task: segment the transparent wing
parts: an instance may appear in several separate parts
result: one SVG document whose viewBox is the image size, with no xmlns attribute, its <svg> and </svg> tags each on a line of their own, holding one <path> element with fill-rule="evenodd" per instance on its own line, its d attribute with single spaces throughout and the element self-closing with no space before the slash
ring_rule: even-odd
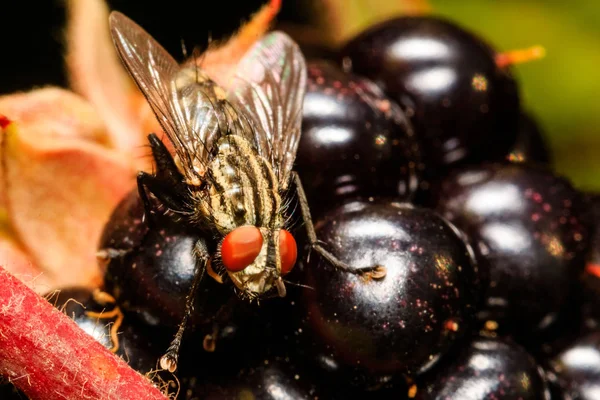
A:
<svg viewBox="0 0 600 400">
<path fill-rule="evenodd" d="M 254 126 L 254 142 L 259 153 L 270 161 L 282 189 L 287 187 L 297 150 L 301 131 L 302 110 L 306 81 L 306 65 L 305 60 L 297 44 L 288 36 L 281 32 L 271 32 L 253 46 L 240 62 L 229 86 L 228 99 L 246 114 Z"/>
<path fill-rule="evenodd" d="M 174 58 L 142 28 L 123 14 L 113 11 L 110 17 L 110 28 L 114 43 L 121 58 L 127 69 L 146 98 L 163 129 L 173 145 L 182 172 L 188 181 L 198 183 L 202 180 L 213 145 L 222 132 L 233 132 L 244 129 L 247 125 L 225 99 L 224 91 L 208 78 L 206 74 L 196 68 L 181 68 Z"/>
<path fill-rule="evenodd" d="M 194 65 L 180 70 L 175 78 L 173 92 L 176 97 L 177 109 L 184 124 L 177 135 L 182 141 L 185 153 L 190 156 L 186 160 L 191 160 L 194 170 L 203 175 L 213 153 L 213 148 L 219 138 L 223 135 L 234 134 L 251 139 L 253 131 L 250 124 L 243 114 L 239 113 L 225 97 L 225 91 L 209 78 L 207 74 Z"/>
</svg>

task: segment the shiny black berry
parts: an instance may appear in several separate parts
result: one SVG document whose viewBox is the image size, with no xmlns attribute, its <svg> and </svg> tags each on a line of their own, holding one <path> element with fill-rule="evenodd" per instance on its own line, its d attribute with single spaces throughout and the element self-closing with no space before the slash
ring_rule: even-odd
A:
<svg viewBox="0 0 600 400">
<path fill-rule="evenodd" d="M 318 379 L 314 372 L 301 365 L 294 359 L 284 355 L 280 356 L 266 355 L 263 357 L 247 361 L 243 367 L 234 373 L 223 374 L 208 371 L 197 375 L 183 378 L 180 399 L 191 400 L 249 399 L 264 400 L 304 400 L 320 398 L 327 399 L 340 399 L 347 398 L 340 393 L 340 396 L 334 396 L 331 392 L 332 388 L 322 379 Z"/>
<path fill-rule="evenodd" d="M 581 279 L 584 301 L 583 308 L 583 312 L 587 325 L 593 327 L 600 327 L 600 196 L 597 194 L 590 194 L 586 196 L 588 208 L 588 217 L 593 226 L 593 231 L 585 269 Z"/>
<path fill-rule="evenodd" d="M 486 308 L 479 313 L 481 318 L 491 330 L 498 328 L 532 337 L 549 328 L 557 321 L 561 313 L 567 311 L 572 305 L 569 301 L 573 295 L 578 276 L 584 268 L 585 254 L 589 241 L 589 230 L 587 221 L 583 216 L 584 210 L 581 196 L 568 181 L 544 169 L 530 167 L 520 164 L 491 164 L 461 169 L 452 173 L 434 190 L 437 201 L 437 210 L 466 234 L 475 251 L 481 272 L 489 277 L 486 293 Z"/>
<path fill-rule="evenodd" d="M 298 326 L 298 332 L 317 341 L 314 347 L 305 349 L 305 356 L 311 358 L 332 376 L 343 374 L 347 385 L 370 386 L 380 377 L 385 377 L 382 382 L 400 373 L 417 374 L 428 369 L 468 330 L 477 302 L 478 277 L 470 252 L 454 227 L 432 211 L 385 201 L 365 202 L 355 201 L 336 208 L 317 222 L 317 235 L 331 252 L 353 268 L 381 265 L 387 269 L 387 275 L 382 278 L 369 274 L 361 276 L 336 269 L 315 253 L 311 254 L 310 262 L 303 267 L 305 289 L 302 301 L 306 318 Z"/>
<path fill-rule="evenodd" d="M 303 112 L 302 133 L 295 165 L 301 177 L 311 204 L 315 209 L 323 209 L 327 203 L 336 203 L 346 197 L 358 195 L 371 196 L 379 194 L 407 197 L 413 193 L 417 184 L 417 169 L 421 167 L 419 163 L 419 149 L 413 137 L 412 128 L 399 107 L 382 93 L 372 82 L 358 76 L 345 73 L 332 63 L 322 61 L 308 63 L 308 80 Z"/>
<path fill-rule="evenodd" d="M 7 400 L 27 400 L 28 398 L 21 390 L 16 387 L 12 383 L 8 381 L 8 379 L 0 375 L 0 399 Z"/>
<path fill-rule="evenodd" d="M 548 376 L 562 392 L 562 398 L 566 399 L 589 400 L 594 400 L 600 398 L 600 330 L 579 338 L 550 361 L 550 370 Z"/>
<path fill-rule="evenodd" d="M 136 189 L 130 193 L 117 207 L 106 226 L 101 239 L 100 250 L 108 257 L 105 276 L 105 290 L 115 296 L 122 309 L 131 314 L 135 314 L 145 322 L 154 326 L 176 326 L 181 322 L 185 308 L 185 300 L 191 286 L 196 261 L 193 248 L 199 243 L 203 246 L 210 246 L 210 242 L 171 214 L 163 211 L 157 206 L 157 212 L 149 215 L 143 221 L 144 211 Z M 220 284 L 206 274 L 197 293 L 195 309 L 191 321 L 193 325 L 209 325 L 222 306 L 235 294 L 229 285 Z M 151 230 L 147 224 L 151 222 Z"/>
<path fill-rule="evenodd" d="M 427 158 L 427 163 L 442 164 L 452 164 L 465 159 L 488 160 L 503 159 L 515 141 L 519 119 L 519 99 L 517 85 L 509 70 L 497 66 L 495 62 L 495 51 L 480 38 L 452 22 L 431 16 L 393 18 L 372 27 L 349 41 L 341 51 L 342 60 L 347 69 L 370 78 L 382 87 L 386 93 L 402 106 L 413 123 L 416 135 L 421 140 L 423 153 Z"/>
<path fill-rule="evenodd" d="M 524 400 L 548 400 L 550 395 L 547 383 L 542 370 L 524 348 L 508 340 L 481 338 L 475 340 L 456 354 L 444 365 L 418 384 L 416 399 L 421 400 L 480 400 L 484 399 L 507 400 L 519 399 Z"/>
<path fill-rule="evenodd" d="M 507 159 L 513 162 L 523 162 L 531 164 L 536 164 L 551 165 L 551 153 L 542 130 L 541 130 L 537 120 L 529 113 L 522 112 L 520 116 L 518 132 L 516 141 L 509 153 Z"/>
</svg>

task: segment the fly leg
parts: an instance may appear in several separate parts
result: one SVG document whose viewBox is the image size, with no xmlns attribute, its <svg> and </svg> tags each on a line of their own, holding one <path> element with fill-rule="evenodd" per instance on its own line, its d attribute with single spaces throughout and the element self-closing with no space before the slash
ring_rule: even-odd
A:
<svg viewBox="0 0 600 400">
<path fill-rule="evenodd" d="M 386 266 L 377 265 L 369 267 L 358 268 L 354 268 L 343 262 L 322 246 L 317 237 L 312 220 L 308 203 L 300 178 L 297 172 L 293 171 L 292 176 L 295 186 L 302 215 L 305 225 L 309 243 L 312 249 L 318 253 L 330 263 L 334 267 L 340 270 L 350 273 L 367 276 L 374 279 L 383 279 L 387 273 Z"/>
<path fill-rule="evenodd" d="M 177 167 L 173 158 L 169 151 L 161 140 L 154 134 L 149 134 L 148 138 L 156 166 L 156 174 L 149 174 L 140 170 L 137 176 L 137 183 L 139 195 L 144 207 L 144 220 L 148 219 L 148 225 L 152 223 L 149 217 L 156 207 L 148 196 L 148 192 L 152 193 L 163 205 L 172 210 L 181 211 L 187 211 L 187 197 L 189 190 L 183 176 Z"/>
<path fill-rule="evenodd" d="M 143 210 L 142 219 L 148 228 L 152 228 L 153 222 L 152 216 L 157 210 L 158 203 L 149 197 L 150 192 L 163 205 L 171 210 L 182 211 L 186 211 L 186 196 L 189 192 L 183 176 L 178 169 L 169 151 L 161 140 L 154 134 L 149 134 L 148 138 L 156 167 L 156 174 L 151 174 L 141 171 L 137 174 L 137 184 L 138 194 L 143 206 Z M 105 248 L 97 251 L 97 258 L 102 262 L 108 262 L 112 259 L 123 257 L 135 249 L 133 248 L 127 249 Z"/>
<path fill-rule="evenodd" d="M 154 194 L 165 191 L 160 180 L 155 176 L 142 171 L 137 174 L 137 182 L 138 194 L 141 200 L 143 208 L 142 220 L 148 228 L 152 228 L 153 222 L 152 215 L 154 215 L 156 208 L 155 202 L 151 201 L 148 195 L 148 191 Z M 126 248 L 118 248 L 107 247 L 98 250 L 96 254 L 97 259 L 103 263 L 107 263 L 114 259 L 125 257 L 126 255 L 135 250 L 136 247 Z M 140 242 L 144 239 L 141 236 Z"/>
<path fill-rule="evenodd" d="M 118 331 L 124 319 L 124 315 L 113 296 L 106 292 L 101 291 L 99 288 L 93 291 L 93 298 L 95 302 L 102 306 L 110 304 L 114 306 L 112 310 L 107 312 L 103 311 L 99 312 L 86 311 L 86 315 L 91 318 L 108 319 L 116 318 L 110 329 L 110 334 L 112 345 L 111 352 L 116 353 L 119 348 Z"/>
<path fill-rule="evenodd" d="M 167 370 L 172 373 L 177 369 L 177 365 L 181 343 L 185 329 L 193 311 L 193 307 L 199 285 L 205 273 L 207 264 L 210 262 L 210 254 L 202 242 L 196 242 L 194 250 L 196 262 L 193 281 L 189 292 L 186 301 L 184 316 L 174 337 L 170 345 L 165 354 L 161 357 L 160 362 L 161 368 Z"/>
</svg>

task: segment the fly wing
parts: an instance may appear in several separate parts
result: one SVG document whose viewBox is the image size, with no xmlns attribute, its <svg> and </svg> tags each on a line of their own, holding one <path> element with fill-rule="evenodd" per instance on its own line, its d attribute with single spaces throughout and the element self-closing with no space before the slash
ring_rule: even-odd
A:
<svg viewBox="0 0 600 400">
<path fill-rule="evenodd" d="M 200 183 L 205 173 L 213 145 L 223 132 L 232 132 L 245 128 L 244 121 L 224 98 L 224 92 L 204 73 L 196 68 L 181 68 L 174 58 L 142 28 L 123 14 L 113 11 L 109 20 L 112 37 L 120 57 L 132 77 L 146 98 L 167 136 L 173 145 L 182 172 L 188 182 Z"/>
<path fill-rule="evenodd" d="M 228 98 L 244 112 L 254 125 L 254 142 L 260 155 L 270 161 L 282 189 L 286 189 L 296 155 L 301 131 L 302 109 L 306 83 L 306 65 L 304 57 L 296 43 L 288 36 L 281 32 L 271 32 L 252 47 L 239 63 L 229 88 Z"/>
</svg>

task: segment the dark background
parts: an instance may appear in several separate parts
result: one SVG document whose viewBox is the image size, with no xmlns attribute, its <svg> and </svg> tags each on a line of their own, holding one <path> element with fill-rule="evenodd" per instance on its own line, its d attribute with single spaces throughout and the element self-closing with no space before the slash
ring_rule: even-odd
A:
<svg viewBox="0 0 600 400">
<path fill-rule="evenodd" d="M 2 6 L 0 28 L 0 94 L 29 89 L 38 86 L 50 84 L 65 86 L 66 82 L 63 59 L 64 49 L 64 28 L 66 20 L 65 0 L 40 0 L 38 1 L 6 1 Z M 146 29 L 176 58 L 182 58 L 181 42 L 182 38 L 189 50 L 193 45 L 206 46 L 209 34 L 216 40 L 233 32 L 266 2 L 258 0 L 231 1 L 183 0 L 155 1 L 114 0 L 107 2 L 111 8 L 121 11 Z M 301 21 L 307 18 L 299 11 L 306 8 L 298 6 L 298 1 L 283 1 L 282 8 L 278 20 Z"/>
</svg>

